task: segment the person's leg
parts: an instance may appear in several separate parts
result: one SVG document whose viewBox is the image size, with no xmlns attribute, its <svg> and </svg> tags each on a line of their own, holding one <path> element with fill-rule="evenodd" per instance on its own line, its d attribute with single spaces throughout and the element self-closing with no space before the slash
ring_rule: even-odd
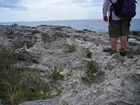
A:
<svg viewBox="0 0 140 105">
<path fill-rule="evenodd" d="M 110 20 L 109 23 L 109 30 L 110 42 L 112 51 L 112 55 L 113 54 L 117 52 L 117 41 L 120 36 L 120 27 L 121 23 L 120 25 L 120 20 Z"/>
<path fill-rule="evenodd" d="M 121 46 L 120 50 L 121 52 L 125 52 L 125 50 L 127 42 L 127 36 L 121 36 L 120 38 Z"/>
<path fill-rule="evenodd" d="M 120 48 L 120 52 L 124 53 L 126 48 L 126 45 L 128 40 L 129 30 L 130 24 L 130 20 L 122 20 L 121 25 L 121 34 L 120 41 L 121 43 Z"/>
<path fill-rule="evenodd" d="M 112 51 L 112 54 L 116 53 L 117 47 L 117 38 L 110 38 L 111 47 Z"/>
</svg>

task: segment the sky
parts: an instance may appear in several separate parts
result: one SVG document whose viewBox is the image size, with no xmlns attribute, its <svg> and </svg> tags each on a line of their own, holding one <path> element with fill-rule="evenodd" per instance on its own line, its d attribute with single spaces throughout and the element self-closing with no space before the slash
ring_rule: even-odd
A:
<svg viewBox="0 0 140 105">
<path fill-rule="evenodd" d="M 28 21 L 40 21 L 59 20 L 69 20 L 86 19 L 102 19 L 102 9 L 103 1 L 105 0 L 0 0 L 0 22 L 9 22 Z M 140 3 L 137 3 L 137 15 L 133 18 L 139 18 L 140 20 Z"/>
</svg>

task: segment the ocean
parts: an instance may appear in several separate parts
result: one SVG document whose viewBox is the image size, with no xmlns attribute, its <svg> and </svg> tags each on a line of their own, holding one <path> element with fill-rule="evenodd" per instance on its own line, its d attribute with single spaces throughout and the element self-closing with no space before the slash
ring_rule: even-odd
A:
<svg viewBox="0 0 140 105">
<path fill-rule="evenodd" d="M 81 29 L 79 30 L 85 29 L 98 32 L 107 32 L 108 30 L 108 23 L 105 22 L 101 19 L 88 19 L 86 20 L 61 20 L 45 21 L 38 21 L 22 22 L 0 22 L 0 25 L 13 25 L 11 24 L 15 23 L 19 25 L 29 26 L 33 27 L 41 25 L 48 25 L 63 26 L 69 26 L 76 29 Z M 130 31 L 140 31 L 140 19 L 133 19 L 131 22 Z"/>
</svg>

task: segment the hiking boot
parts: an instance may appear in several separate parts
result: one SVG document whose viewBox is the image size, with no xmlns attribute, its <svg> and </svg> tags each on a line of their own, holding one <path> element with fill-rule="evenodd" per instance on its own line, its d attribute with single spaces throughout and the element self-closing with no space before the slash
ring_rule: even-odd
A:
<svg viewBox="0 0 140 105">
<path fill-rule="evenodd" d="M 117 53 L 118 52 L 113 52 L 112 50 L 108 52 L 110 53 L 108 54 L 112 55 Z"/>
<path fill-rule="evenodd" d="M 120 52 L 122 51 L 119 52 L 122 57 L 124 57 L 126 55 L 125 52 Z"/>
</svg>

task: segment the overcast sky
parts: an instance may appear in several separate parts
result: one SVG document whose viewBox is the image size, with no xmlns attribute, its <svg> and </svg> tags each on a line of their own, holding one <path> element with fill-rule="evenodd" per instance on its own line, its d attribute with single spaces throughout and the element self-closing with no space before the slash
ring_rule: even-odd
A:
<svg viewBox="0 0 140 105">
<path fill-rule="evenodd" d="M 0 0 L 0 22 L 7 22 L 26 21 L 39 21 L 56 20 L 63 20 L 82 19 L 102 19 L 102 10 L 103 0 Z M 137 15 L 134 17 L 140 19 L 140 3 L 137 3 Z"/>
</svg>

